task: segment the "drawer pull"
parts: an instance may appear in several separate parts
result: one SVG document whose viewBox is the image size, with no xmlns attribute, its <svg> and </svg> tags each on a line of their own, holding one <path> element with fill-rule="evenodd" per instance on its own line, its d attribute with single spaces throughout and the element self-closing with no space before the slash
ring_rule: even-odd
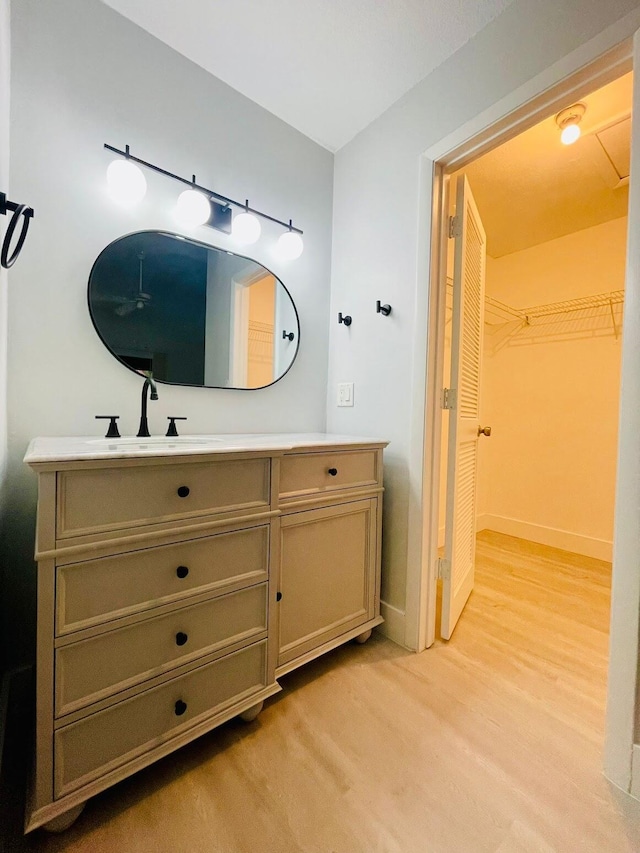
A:
<svg viewBox="0 0 640 853">
<path fill-rule="evenodd" d="M 279 590 L 276 594 L 276 601 L 280 602 L 279 601 L 282 599 L 282 594 Z"/>
<path fill-rule="evenodd" d="M 185 645 L 188 639 L 188 635 L 183 632 L 178 632 L 175 637 L 176 645 L 181 646 Z"/>
<path fill-rule="evenodd" d="M 182 579 L 186 578 L 189 573 L 189 568 L 181 565 L 177 567 L 176 572 L 178 578 Z"/>
<path fill-rule="evenodd" d="M 190 490 L 189 487 L 185 486 L 180 486 L 177 490 L 178 497 L 185 498 L 190 494 Z"/>
<path fill-rule="evenodd" d="M 187 708 L 187 704 L 182 700 L 178 700 L 175 704 L 175 716 L 181 716 L 186 712 Z"/>
<path fill-rule="evenodd" d="M 328 469 L 328 474 L 332 476 L 336 476 L 338 473 L 338 469 L 334 467 Z"/>
</svg>

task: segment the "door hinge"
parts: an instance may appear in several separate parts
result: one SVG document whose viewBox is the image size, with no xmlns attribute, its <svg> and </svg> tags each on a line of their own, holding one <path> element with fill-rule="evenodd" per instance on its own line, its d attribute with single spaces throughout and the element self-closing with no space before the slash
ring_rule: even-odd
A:
<svg viewBox="0 0 640 853">
<path fill-rule="evenodd" d="M 444 580 L 449 580 L 451 576 L 451 566 L 450 561 L 444 558 L 438 558 L 437 565 L 437 578 Z"/>
<path fill-rule="evenodd" d="M 456 238 L 461 236 L 461 216 L 449 216 L 449 230 L 448 234 L 449 238 Z"/>
<path fill-rule="evenodd" d="M 457 400 L 457 393 L 456 389 L 444 388 L 442 394 L 442 408 L 446 410 L 451 410 L 456 408 Z"/>
</svg>

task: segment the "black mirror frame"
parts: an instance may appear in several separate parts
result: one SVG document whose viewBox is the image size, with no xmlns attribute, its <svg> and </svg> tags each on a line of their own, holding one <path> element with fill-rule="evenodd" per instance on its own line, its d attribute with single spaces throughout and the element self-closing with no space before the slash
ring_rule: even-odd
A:
<svg viewBox="0 0 640 853">
<path fill-rule="evenodd" d="M 139 231 L 130 232 L 115 239 L 102 249 L 92 264 L 87 287 L 87 302 L 89 314 L 95 331 L 102 343 L 113 358 L 131 372 L 140 375 L 137 371 L 121 359 L 109 346 L 98 328 L 91 304 L 91 282 L 95 268 L 102 256 L 115 244 L 126 238 L 144 234 L 163 235 L 172 238 L 182 240 L 207 249 L 212 249 L 244 259 L 260 266 L 276 280 L 284 289 L 292 304 L 297 324 L 298 332 L 295 351 L 288 367 L 277 379 L 267 385 L 253 387 L 219 386 L 199 385 L 173 382 L 153 377 L 155 382 L 178 387 L 188 387 L 232 391 L 259 391 L 270 387 L 283 379 L 291 369 L 297 358 L 300 346 L 301 330 L 300 320 L 297 307 L 289 290 L 279 277 L 271 270 L 255 259 L 212 244 L 208 244 L 184 235 L 157 229 L 146 229 Z"/>
</svg>

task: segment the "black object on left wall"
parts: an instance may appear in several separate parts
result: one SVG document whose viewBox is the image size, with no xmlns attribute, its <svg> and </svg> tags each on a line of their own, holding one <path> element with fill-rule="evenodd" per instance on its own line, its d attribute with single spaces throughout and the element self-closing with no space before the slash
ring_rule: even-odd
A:
<svg viewBox="0 0 640 853">
<path fill-rule="evenodd" d="M 12 215 L 0 251 L 0 265 L 6 269 L 12 267 L 22 250 L 30 224 L 30 220 L 34 218 L 34 211 L 31 207 L 8 200 L 5 193 L 0 192 L 0 215 L 5 215 L 11 211 Z M 10 252 L 11 243 L 14 233 L 21 218 L 22 218 L 22 227 L 14 251 Z"/>
</svg>

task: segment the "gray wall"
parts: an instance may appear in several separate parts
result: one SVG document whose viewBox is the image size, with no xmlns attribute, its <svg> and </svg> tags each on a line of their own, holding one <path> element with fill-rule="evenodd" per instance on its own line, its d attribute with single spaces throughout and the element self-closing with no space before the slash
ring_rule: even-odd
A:
<svg viewBox="0 0 640 853">
<path fill-rule="evenodd" d="M 288 286 L 301 314 L 302 344 L 297 362 L 282 381 L 260 392 L 161 387 L 159 402 L 150 404 L 150 427 L 155 434 L 165 430 L 167 414 L 187 415 L 186 433 L 323 430 L 325 413 L 333 164 L 331 154 L 96 0 L 19 0 L 12 9 L 13 66 L 11 128 L 13 192 L 33 205 L 37 214 L 28 245 L 11 278 L 9 365 L 9 479 L 11 492 L 8 612 L 21 638 L 12 655 L 19 660 L 29 657 L 33 639 L 34 579 L 32 556 L 36 479 L 21 461 L 29 440 L 36 435 L 99 435 L 104 427 L 93 420 L 96 413 L 120 413 L 123 433 L 132 435 L 137 427 L 141 381 L 112 358 L 93 331 L 86 304 L 86 285 L 93 259 L 115 237 L 140 229 L 176 230 L 171 211 L 180 186 L 148 172 L 148 195 L 138 208 L 128 212 L 114 205 L 105 193 L 105 171 L 110 159 L 102 144 L 130 145 L 134 153 L 182 175 L 196 174 L 199 182 L 281 218 L 290 219 L 305 231 L 305 251 L 299 260 L 285 264 L 272 258 L 271 248 L 282 229 L 266 224 L 251 254 L 277 274 Z M 231 239 L 204 227 L 192 230 L 194 238 L 232 249 Z"/>
<path fill-rule="evenodd" d="M 430 210 L 431 178 L 419 178 L 422 153 L 627 15 L 632 16 L 620 30 L 625 37 L 640 25 L 637 0 L 537 0 L 517 0 L 509 8 L 336 154 L 334 192 L 334 225 L 331 318 L 340 311 L 354 315 L 350 329 L 331 323 L 327 421 L 329 431 L 352 434 L 373 432 L 391 441 L 385 455 L 385 529 L 383 553 L 383 600 L 394 608 L 395 638 L 403 641 L 401 624 L 406 604 L 407 579 L 420 575 L 419 549 L 422 476 L 421 430 L 424 419 L 424 395 L 415 395 L 415 377 L 424 372 L 425 354 L 419 311 L 425 312 L 429 262 L 426 237 L 418 231 L 418 210 Z M 354 408 L 336 408 L 336 382 L 355 381 Z M 393 314 L 387 319 L 375 314 L 375 299 L 393 304 Z"/>
<path fill-rule="evenodd" d="M 10 148 L 9 129 L 10 107 L 10 5 L 9 0 L 0 0 L 0 191 L 9 194 L 9 152 Z M 4 516 L 6 496 L 7 440 L 7 409 L 6 390 L 7 368 L 7 295 L 9 276 L 7 271 L 0 267 L 0 535 L 4 534 Z M 7 657 L 8 638 L 4 630 L 4 619 L 0 623 L 0 672 L 3 668 Z M 0 560 L 0 601 L 6 600 L 6 561 Z M 0 240 L 3 239 L 8 222 L 6 217 L 0 217 Z"/>
</svg>

